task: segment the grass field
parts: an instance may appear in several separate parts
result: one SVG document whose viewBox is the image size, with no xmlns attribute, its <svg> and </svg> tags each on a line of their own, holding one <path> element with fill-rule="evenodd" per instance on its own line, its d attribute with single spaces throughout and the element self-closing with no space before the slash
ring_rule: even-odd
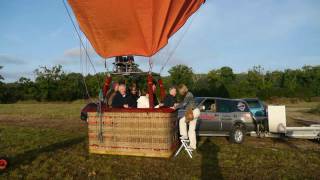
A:
<svg viewBox="0 0 320 180">
<path fill-rule="evenodd" d="M 247 137 L 243 145 L 229 144 L 226 138 L 220 137 L 207 138 L 203 137 L 199 139 L 198 149 L 192 160 L 184 152 L 176 158 L 166 159 L 122 156 L 96 155 L 88 153 L 87 130 L 86 124 L 79 120 L 79 112 L 83 103 L 62 103 L 40 104 L 32 103 L 24 104 L 16 104 L 0 105 L 0 155 L 9 159 L 10 164 L 8 169 L 0 174 L 0 179 L 75 179 L 206 179 L 320 179 L 320 144 L 312 141 L 304 140 L 275 139 Z M 320 115 L 309 110 L 316 108 L 316 103 L 300 103 L 296 104 L 288 104 L 288 125 L 308 125 L 308 123 L 320 123 Z"/>
</svg>

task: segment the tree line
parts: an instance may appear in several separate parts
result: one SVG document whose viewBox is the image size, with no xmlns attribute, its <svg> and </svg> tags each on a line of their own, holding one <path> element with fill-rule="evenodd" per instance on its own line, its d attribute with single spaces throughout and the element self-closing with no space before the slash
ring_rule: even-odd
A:
<svg viewBox="0 0 320 180">
<path fill-rule="evenodd" d="M 294 97 L 307 100 L 311 98 L 320 96 L 320 66 L 307 66 L 297 69 L 288 69 L 281 71 L 266 71 L 260 66 L 255 66 L 246 72 L 242 73 L 234 73 L 231 67 L 223 67 L 209 71 L 207 74 L 195 74 L 190 66 L 183 65 L 179 65 L 172 67 L 169 71 L 169 76 L 162 77 L 165 87 L 176 85 L 183 83 L 187 85 L 192 92 L 197 96 L 210 96 L 231 98 L 258 97 L 262 99 L 268 99 L 274 97 Z M 29 100 L 44 101 L 71 101 L 79 99 L 86 99 L 92 97 L 97 97 L 106 77 L 106 73 L 98 73 L 93 75 L 89 74 L 84 76 L 80 73 L 65 73 L 61 65 L 58 65 L 51 68 L 45 67 L 40 67 L 34 71 L 36 76 L 35 81 L 22 76 L 18 81 L 11 83 L 5 83 L 2 75 L 1 77 L 1 65 L 0 68 L 0 103 L 13 103 L 19 101 Z M 146 77 L 128 76 L 130 77 L 121 77 L 113 78 L 117 81 L 134 82 L 140 83 L 140 87 L 145 86 Z"/>
</svg>

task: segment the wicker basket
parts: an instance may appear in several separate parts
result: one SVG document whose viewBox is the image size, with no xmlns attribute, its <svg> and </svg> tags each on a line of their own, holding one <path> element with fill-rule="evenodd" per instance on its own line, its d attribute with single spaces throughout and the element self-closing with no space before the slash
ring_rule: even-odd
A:
<svg viewBox="0 0 320 180">
<path fill-rule="evenodd" d="M 96 112 L 88 112 L 88 122 L 89 144 L 89 152 L 92 153 L 106 154 L 125 155 L 156 157 L 170 157 L 176 149 L 177 145 L 177 114 L 169 109 L 106 109 L 101 116 Z"/>
</svg>

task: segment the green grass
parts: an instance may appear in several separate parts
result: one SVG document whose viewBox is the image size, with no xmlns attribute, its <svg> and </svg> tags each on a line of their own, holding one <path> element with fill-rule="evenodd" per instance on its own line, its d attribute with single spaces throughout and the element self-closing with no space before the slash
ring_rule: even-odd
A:
<svg viewBox="0 0 320 180">
<path fill-rule="evenodd" d="M 229 144 L 226 138 L 200 138 L 197 151 L 192 160 L 184 152 L 176 158 L 167 159 L 123 156 L 97 155 L 88 153 L 87 130 L 83 123 L 78 118 L 82 105 L 75 103 L 63 104 L 22 104 L 0 105 L 0 156 L 4 156 L 9 159 L 10 164 L 8 169 L 0 174 L 0 179 L 45 179 L 172 179 L 291 179 L 317 179 L 320 175 L 320 145 L 310 141 L 295 140 L 258 139 L 249 136 L 243 145 Z"/>
<path fill-rule="evenodd" d="M 56 119 L 62 119 L 75 118 L 79 117 L 80 111 L 83 106 L 83 104 L 73 103 L 67 103 L 69 104 L 63 103 L 57 103 L 53 104 L 53 103 L 25 104 L 20 103 L 16 104 L 4 104 L 0 105 L 0 114 L 2 115 L 6 115 L 10 117 L 19 118 L 35 118 Z"/>
</svg>

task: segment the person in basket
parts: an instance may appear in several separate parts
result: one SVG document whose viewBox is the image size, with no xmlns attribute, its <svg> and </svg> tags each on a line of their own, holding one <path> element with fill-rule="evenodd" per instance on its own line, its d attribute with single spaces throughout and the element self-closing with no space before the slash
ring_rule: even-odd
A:
<svg viewBox="0 0 320 180">
<path fill-rule="evenodd" d="M 137 108 L 137 101 L 139 97 L 138 92 L 138 90 L 136 84 L 133 84 L 129 90 L 131 92 L 128 92 L 128 104 L 130 108 Z"/>
<path fill-rule="evenodd" d="M 112 103 L 112 107 L 115 108 L 126 108 L 130 107 L 128 105 L 128 98 L 126 92 L 126 85 L 124 84 L 120 84 L 119 87 L 119 91 L 117 92 L 116 93 L 113 99 Z"/>
<path fill-rule="evenodd" d="M 138 98 L 137 103 L 137 107 L 140 108 L 148 108 L 150 107 L 149 102 L 149 96 L 147 92 L 146 94 L 146 90 L 142 89 L 141 92 L 141 96 Z"/>
<path fill-rule="evenodd" d="M 177 91 L 175 87 L 173 85 L 170 89 L 169 87 L 169 94 L 165 96 L 163 103 L 163 106 L 162 107 L 172 108 L 175 109 L 178 104 L 176 98 Z"/>
<path fill-rule="evenodd" d="M 119 84 L 120 83 L 116 82 L 112 84 L 114 85 L 113 86 L 112 90 L 110 90 L 107 94 L 107 103 L 108 107 L 112 107 L 112 104 L 114 97 L 118 91 L 119 89 Z"/>
</svg>

